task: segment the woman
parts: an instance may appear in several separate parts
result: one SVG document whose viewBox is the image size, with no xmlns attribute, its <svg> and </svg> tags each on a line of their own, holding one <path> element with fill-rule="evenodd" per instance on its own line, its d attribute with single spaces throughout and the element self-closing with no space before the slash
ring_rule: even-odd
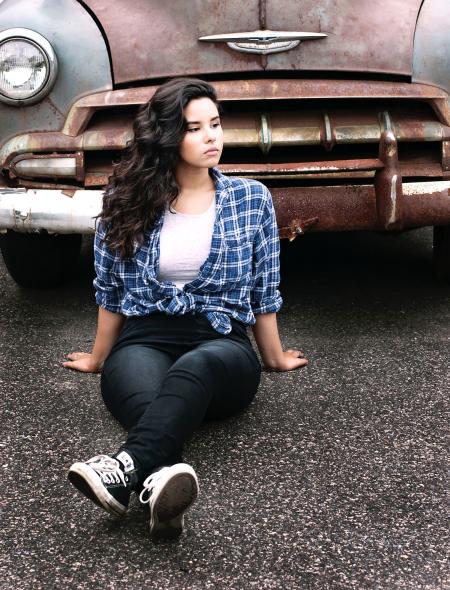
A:
<svg viewBox="0 0 450 590">
<path fill-rule="evenodd" d="M 132 491 L 140 491 L 140 500 L 150 506 L 150 532 L 152 536 L 175 536 L 183 531 L 183 514 L 198 495 L 198 480 L 192 467 L 182 462 L 182 445 L 203 419 L 229 416 L 250 405 L 260 381 L 260 364 L 247 335 L 246 326 L 251 325 L 264 365 L 270 370 L 289 371 L 308 364 L 299 350 L 283 351 L 278 333 L 276 314 L 282 303 L 277 287 L 279 282 L 279 240 L 270 192 L 259 181 L 225 177 L 216 169 L 223 147 L 223 136 L 215 91 L 209 84 L 197 79 L 176 79 L 160 87 L 148 104 L 141 108 L 134 124 L 134 139 L 130 142 L 106 189 L 95 240 L 96 298 L 99 309 L 96 339 L 91 353 L 69 353 L 66 368 L 87 372 L 101 372 L 101 390 L 107 408 L 128 431 L 127 439 L 114 455 L 99 455 L 71 466 L 68 478 L 82 493 L 112 514 L 125 514 Z"/>
</svg>

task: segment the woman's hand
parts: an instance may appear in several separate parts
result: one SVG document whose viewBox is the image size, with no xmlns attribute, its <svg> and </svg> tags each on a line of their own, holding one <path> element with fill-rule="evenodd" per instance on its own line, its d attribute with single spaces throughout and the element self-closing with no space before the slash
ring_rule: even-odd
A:
<svg viewBox="0 0 450 590">
<path fill-rule="evenodd" d="M 298 350 L 293 349 L 289 349 L 282 352 L 281 357 L 271 366 L 265 363 L 265 368 L 270 371 L 277 371 L 282 372 L 294 370 L 302 367 L 308 365 L 308 360 L 304 356 L 303 352 Z"/>
<path fill-rule="evenodd" d="M 64 367 L 70 369 L 88 373 L 98 373 L 102 370 L 104 361 L 108 356 L 114 344 L 118 337 L 124 322 L 124 315 L 111 312 L 99 306 L 97 331 L 92 353 L 78 352 L 73 352 L 67 355 L 68 361 L 62 363 Z"/>
<path fill-rule="evenodd" d="M 102 367 L 93 357 L 92 353 L 77 352 L 73 352 L 67 355 L 68 361 L 63 362 L 63 367 L 70 369 L 88 373 L 97 373 L 101 371 Z"/>
<path fill-rule="evenodd" d="M 303 352 L 295 349 L 289 349 L 284 351 L 279 337 L 276 313 L 256 314 L 256 322 L 253 328 L 253 333 L 265 368 L 270 371 L 279 371 L 281 372 L 295 370 L 308 364 L 308 362 L 304 357 Z"/>
</svg>

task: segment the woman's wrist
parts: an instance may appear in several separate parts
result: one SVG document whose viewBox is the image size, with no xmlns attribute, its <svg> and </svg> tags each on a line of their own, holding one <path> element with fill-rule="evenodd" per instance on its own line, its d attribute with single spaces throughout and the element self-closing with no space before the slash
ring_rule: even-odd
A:
<svg viewBox="0 0 450 590">
<path fill-rule="evenodd" d="M 104 358 L 101 357 L 93 353 L 90 354 L 89 363 L 93 370 L 93 372 L 101 371 L 103 367 L 104 362 Z"/>
<path fill-rule="evenodd" d="M 264 365 L 267 369 L 274 370 L 278 370 L 282 363 L 283 357 L 283 351 L 280 346 L 280 350 L 272 353 L 265 352 L 262 356 L 262 360 Z"/>
</svg>

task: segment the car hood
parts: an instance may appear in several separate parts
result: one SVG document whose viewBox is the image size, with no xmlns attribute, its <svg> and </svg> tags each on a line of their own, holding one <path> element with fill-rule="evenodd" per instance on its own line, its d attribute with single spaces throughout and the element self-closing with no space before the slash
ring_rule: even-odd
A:
<svg viewBox="0 0 450 590">
<path fill-rule="evenodd" d="M 109 44 L 115 84 L 122 84 L 172 76 L 234 73 L 238 78 L 240 72 L 282 71 L 327 72 L 371 72 L 383 75 L 411 75 L 414 32 L 422 0 L 303 0 L 226 0 L 164 0 L 134 0 L 131 9 L 129 0 L 83 0 L 96 17 Z M 198 37 L 219 34 L 253 31 L 262 29 L 327 33 L 327 38 L 304 41 L 289 51 L 265 55 L 237 52 L 224 43 L 200 42 Z"/>
</svg>

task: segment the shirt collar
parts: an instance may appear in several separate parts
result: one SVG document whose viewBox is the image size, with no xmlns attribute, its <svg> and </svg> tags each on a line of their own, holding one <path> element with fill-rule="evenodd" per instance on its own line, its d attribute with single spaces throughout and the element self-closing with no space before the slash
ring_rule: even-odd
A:
<svg viewBox="0 0 450 590">
<path fill-rule="evenodd" d="M 221 173 L 219 169 L 214 167 L 209 169 L 210 176 L 211 176 L 214 182 L 216 190 L 216 198 L 217 204 L 221 206 L 222 204 L 229 196 L 232 185 L 230 179 L 222 173 Z"/>
</svg>

